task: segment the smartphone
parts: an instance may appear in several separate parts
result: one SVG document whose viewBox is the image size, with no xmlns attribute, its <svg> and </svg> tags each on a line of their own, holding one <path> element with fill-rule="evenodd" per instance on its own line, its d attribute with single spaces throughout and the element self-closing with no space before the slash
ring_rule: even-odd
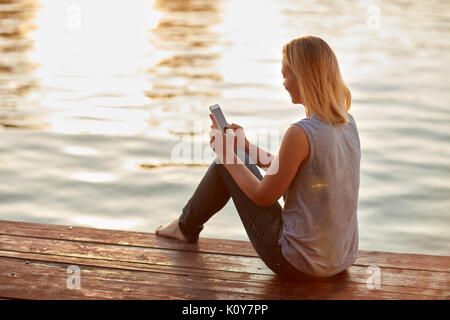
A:
<svg viewBox="0 0 450 320">
<path fill-rule="evenodd" d="M 225 128 L 230 126 L 227 121 L 226 121 L 223 113 L 219 105 L 217 104 L 210 106 L 209 108 L 211 112 L 218 124 L 221 130 L 225 133 Z"/>
</svg>

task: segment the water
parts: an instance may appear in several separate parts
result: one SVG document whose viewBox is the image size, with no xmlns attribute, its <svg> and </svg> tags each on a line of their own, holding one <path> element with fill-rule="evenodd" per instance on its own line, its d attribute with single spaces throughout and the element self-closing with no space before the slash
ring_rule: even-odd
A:
<svg viewBox="0 0 450 320">
<path fill-rule="evenodd" d="M 450 60 L 449 56 L 450 6 L 449 1 L 406 2 L 378 1 L 374 2 L 266 0 L 250 1 L 225 0 L 157 1 L 30 1 L 16 0 L 0 6 L 0 122 L 2 126 L 0 148 L 0 219 L 153 232 L 158 225 L 167 223 L 178 216 L 214 157 L 209 147 L 209 127 L 208 106 L 217 102 L 222 106 L 228 120 L 243 125 L 250 139 L 276 153 L 277 144 L 265 144 L 259 133 L 262 128 L 278 134 L 279 139 L 289 124 L 305 117 L 304 107 L 290 103 L 289 96 L 282 86 L 281 67 L 281 47 L 290 39 L 307 34 L 319 35 L 335 49 L 344 77 L 353 94 L 351 111 L 357 121 L 362 147 L 359 211 L 360 249 L 449 255 L 450 167 Z M 248 240 L 231 200 L 225 207 L 206 224 L 201 236 Z M 193 163 L 179 164 L 171 156 L 172 149 L 186 138 L 194 138 L 205 155 Z"/>
</svg>

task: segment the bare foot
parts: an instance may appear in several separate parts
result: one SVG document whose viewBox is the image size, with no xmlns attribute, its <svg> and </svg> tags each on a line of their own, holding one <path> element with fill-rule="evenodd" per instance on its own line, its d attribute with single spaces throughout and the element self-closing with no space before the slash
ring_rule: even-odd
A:
<svg viewBox="0 0 450 320">
<path fill-rule="evenodd" d="M 168 224 L 163 226 L 162 225 L 158 227 L 155 231 L 155 234 L 160 236 L 172 238 L 177 239 L 184 242 L 188 242 L 184 237 L 178 225 L 178 218 Z"/>
</svg>

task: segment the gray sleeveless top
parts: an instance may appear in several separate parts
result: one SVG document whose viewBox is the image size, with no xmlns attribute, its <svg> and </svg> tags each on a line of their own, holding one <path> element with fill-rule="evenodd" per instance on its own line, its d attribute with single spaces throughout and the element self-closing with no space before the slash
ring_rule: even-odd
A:
<svg viewBox="0 0 450 320">
<path fill-rule="evenodd" d="M 310 145 L 310 155 L 304 167 L 298 171 L 286 193 L 285 203 L 282 213 L 283 224 L 279 240 L 283 256 L 297 269 L 312 276 L 324 277 L 336 274 L 351 266 L 357 257 L 358 245 L 358 230 L 357 211 L 360 177 L 360 142 L 357 127 L 353 116 L 349 114 L 349 122 L 339 127 L 323 122 L 314 115 L 292 124 L 300 126 L 307 135 Z"/>
</svg>

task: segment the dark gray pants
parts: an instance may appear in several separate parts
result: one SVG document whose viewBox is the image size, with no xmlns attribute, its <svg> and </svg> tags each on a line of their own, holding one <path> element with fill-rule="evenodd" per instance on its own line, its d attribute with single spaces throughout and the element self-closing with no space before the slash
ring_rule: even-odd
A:
<svg viewBox="0 0 450 320">
<path fill-rule="evenodd" d="M 197 241 L 204 224 L 217 212 L 224 207 L 231 197 L 234 203 L 249 238 L 255 250 L 266 265 L 275 273 L 284 278 L 300 281 L 311 278 L 291 265 L 283 256 L 278 241 L 282 225 L 281 213 L 282 209 L 278 201 L 267 207 L 260 207 L 250 200 L 237 184 L 222 163 L 217 162 L 217 157 L 209 167 L 192 196 L 184 208 L 179 220 L 179 228 L 187 240 L 192 243 Z M 242 155 L 237 154 L 254 175 L 261 181 L 263 177 L 256 166 L 247 153 L 241 150 Z"/>
</svg>

